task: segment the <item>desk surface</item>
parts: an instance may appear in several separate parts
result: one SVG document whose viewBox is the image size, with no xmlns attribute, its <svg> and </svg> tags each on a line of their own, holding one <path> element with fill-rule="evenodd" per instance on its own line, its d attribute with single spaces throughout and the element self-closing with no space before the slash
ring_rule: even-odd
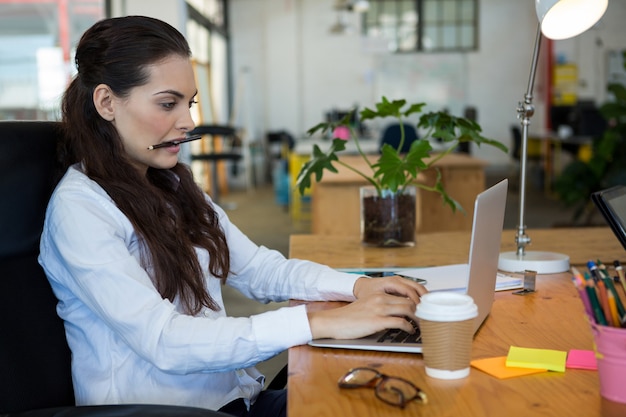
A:
<svg viewBox="0 0 626 417">
<path fill-rule="evenodd" d="M 288 415 L 301 417 L 312 416 L 476 416 L 625 416 L 626 406 L 604 400 L 600 397 L 597 371 L 568 370 L 564 373 L 549 373 L 499 380 L 473 368 L 468 378 L 455 381 L 436 380 L 426 376 L 420 354 L 386 353 L 328 349 L 300 346 L 289 349 Z M 592 349 L 593 341 L 580 301 L 568 273 L 537 276 L 537 293 L 519 297 L 509 292 L 498 292 L 490 315 L 476 336 L 471 354 L 474 359 L 506 355 L 511 345 L 562 350 L 576 349 Z M 463 232 L 448 232 L 423 235 L 415 248 L 387 249 L 361 248 L 358 240 L 336 236 L 293 235 L 290 242 L 290 256 L 320 261 L 334 267 L 391 266 L 414 266 L 466 262 L 470 234 Z M 411 403 L 403 411 L 378 400 L 371 389 L 342 390 L 337 387 L 337 380 L 350 368 L 357 366 L 376 366 L 382 372 L 411 380 L 429 394 L 429 405 Z M 528 232 L 537 242 L 538 249 L 559 250 L 570 254 L 574 263 L 601 256 L 611 261 L 623 257 L 623 250 L 608 228 L 592 229 L 557 229 Z M 311 303 L 309 309 L 334 308 L 340 303 Z M 515 234 L 505 230 L 503 247 L 508 247 L 507 240 Z"/>
<path fill-rule="evenodd" d="M 293 235 L 290 238 L 290 257 L 306 259 L 340 268 L 365 267 L 429 266 L 462 263 L 468 262 L 471 231 L 457 231 L 422 234 L 417 233 L 415 246 L 395 249 L 368 247 L 361 246 L 359 236 Z M 626 264 L 626 252 L 608 226 L 584 228 L 528 229 L 527 233 L 532 239 L 531 245 L 526 248 L 530 251 L 552 251 L 568 254 L 572 265 L 583 266 L 591 259 L 600 259 L 609 265 L 616 259 Z M 516 250 L 515 238 L 516 230 L 505 230 L 502 235 L 501 248 L 503 252 Z"/>
</svg>

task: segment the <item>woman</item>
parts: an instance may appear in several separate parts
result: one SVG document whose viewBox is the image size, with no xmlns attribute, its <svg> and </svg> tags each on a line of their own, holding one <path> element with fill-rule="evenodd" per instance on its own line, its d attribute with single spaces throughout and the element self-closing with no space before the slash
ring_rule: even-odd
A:
<svg viewBox="0 0 626 417">
<path fill-rule="evenodd" d="M 196 186 L 189 168 L 177 161 L 181 144 L 152 148 L 182 138 L 194 127 L 189 110 L 197 93 L 188 44 L 180 33 L 161 20 L 133 16 L 99 21 L 82 36 L 76 51 L 77 74 L 62 99 L 62 123 L 67 141 L 63 153 L 66 172 L 49 202 L 39 258 L 59 301 L 57 311 L 64 320 L 72 358 L 75 393 L 77 404 L 136 403 L 176 404 L 226 410 L 237 415 L 285 415 L 285 391 L 262 391 L 264 377 L 252 366 L 288 348 L 321 337 L 346 338 L 362 336 L 390 327 L 413 331 L 406 318 L 415 319 L 414 311 L 424 287 L 402 278 L 372 279 L 342 273 L 307 261 L 285 259 L 280 253 L 255 245 L 229 221 L 224 211 Z M 353 301 L 344 307 L 331 311 L 308 312 L 306 306 L 288 307 L 246 318 L 231 318 L 225 314 L 220 285 L 232 286 L 248 297 L 264 302 L 290 299 Z"/>
</svg>

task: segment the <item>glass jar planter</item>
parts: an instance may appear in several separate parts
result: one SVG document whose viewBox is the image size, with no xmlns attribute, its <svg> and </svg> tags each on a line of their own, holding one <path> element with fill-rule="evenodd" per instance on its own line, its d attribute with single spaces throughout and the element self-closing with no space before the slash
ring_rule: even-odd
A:
<svg viewBox="0 0 626 417">
<path fill-rule="evenodd" d="M 401 191 L 394 193 L 388 190 L 383 190 L 382 196 L 378 194 L 376 188 L 372 186 L 365 186 L 360 188 L 361 216 L 361 240 L 363 245 L 381 247 L 403 247 L 415 245 L 416 214 L 416 186 L 410 186 Z"/>
</svg>

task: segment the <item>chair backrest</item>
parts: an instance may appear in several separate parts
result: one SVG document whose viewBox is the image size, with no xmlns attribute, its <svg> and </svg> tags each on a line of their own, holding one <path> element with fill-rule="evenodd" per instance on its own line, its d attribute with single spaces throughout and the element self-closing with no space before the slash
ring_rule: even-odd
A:
<svg viewBox="0 0 626 417">
<path fill-rule="evenodd" d="M 75 404 L 71 379 L 70 351 L 67 345 L 63 324 L 56 312 L 56 299 L 42 269 L 38 263 L 39 244 L 47 203 L 58 178 L 56 148 L 59 137 L 58 123 L 35 121 L 0 121 L 0 295 L 2 299 L 0 303 L 0 373 L 2 380 L 0 387 L 0 414 L 38 408 L 69 405 Z"/>
<path fill-rule="evenodd" d="M 388 144 L 396 150 L 400 144 L 401 136 L 401 130 L 399 122 L 386 127 L 380 141 L 380 149 L 384 144 Z M 412 125 L 407 123 L 403 123 L 405 139 L 400 153 L 407 153 L 411 146 L 411 144 L 419 138 L 416 128 Z"/>
<path fill-rule="evenodd" d="M 513 125 L 510 127 L 512 143 L 511 150 L 511 155 L 514 160 L 518 160 L 520 159 L 522 140 L 522 135 L 521 128 L 517 125 Z"/>
</svg>

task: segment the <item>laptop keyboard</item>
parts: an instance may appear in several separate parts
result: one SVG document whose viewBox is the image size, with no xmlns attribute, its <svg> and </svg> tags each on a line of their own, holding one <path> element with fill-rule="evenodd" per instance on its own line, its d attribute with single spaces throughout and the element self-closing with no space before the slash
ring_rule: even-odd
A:
<svg viewBox="0 0 626 417">
<path fill-rule="evenodd" d="M 396 329 L 390 329 L 385 332 L 378 340 L 377 338 L 377 343 L 421 343 L 421 332 L 417 323 L 410 321 L 413 326 L 415 333 L 411 334 L 402 330 Z"/>
</svg>

